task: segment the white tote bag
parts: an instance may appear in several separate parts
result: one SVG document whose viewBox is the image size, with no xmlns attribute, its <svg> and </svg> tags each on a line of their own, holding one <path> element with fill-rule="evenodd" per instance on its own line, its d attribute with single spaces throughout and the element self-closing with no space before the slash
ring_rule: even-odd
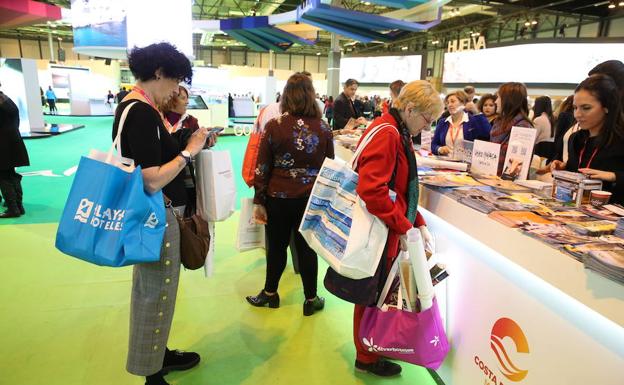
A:
<svg viewBox="0 0 624 385">
<path fill-rule="evenodd" d="M 253 198 L 243 198 L 241 201 L 241 207 L 236 242 L 236 247 L 238 251 L 244 251 L 256 248 L 265 248 L 265 225 L 255 224 L 252 218 L 253 210 Z"/>
<path fill-rule="evenodd" d="M 365 147 L 382 128 L 389 127 L 396 130 L 394 126 L 384 124 L 370 131 L 362 140 L 349 164 L 337 160 L 326 158 L 314 184 L 299 230 L 310 247 L 318 253 L 337 273 L 348 278 L 360 279 L 374 276 L 387 239 L 388 229 L 384 222 L 368 212 L 364 202 L 355 194 L 359 175 L 353 170 L 357 168 L 357 160 Z"/>
<path fill-rule="evenodd" d="M 232 164 L 229 151 L 202 150 L 195 158 L 195 165 L 198 196 L 197 205 L 197 209 L 205 220 L 209 222 L 214 222 L 223 221 L 230 217 L 235 210 L 236 194 L 236 190 Z"/>
</svg>

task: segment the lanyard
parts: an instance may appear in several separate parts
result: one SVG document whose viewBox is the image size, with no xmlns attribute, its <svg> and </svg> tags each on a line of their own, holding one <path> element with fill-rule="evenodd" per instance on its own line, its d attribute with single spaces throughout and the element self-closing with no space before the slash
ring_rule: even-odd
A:
<svg viewBox="0 0 624 385">
<path fill-rule="evenodd" d="M 133 91 L 137 92 L 148 103 L 160 116 L 163 123 L 168 132 L 171 133 L 176 132 L 177 128 L 172 126 L 164 116 L 153 101 L 151 99 L 144 90 L 139 87 L 135 85 L 133 88 Z"/>
<path fill-rule="evenodd" d="M 580 153 L 579 158 L 578 168 L 581 168 L 582 162 L 586 148 L 589 139 L 590 138 L 586 139 L 585 143 Z M 585 168 L 590 168 L 590 166 L 592 162 L 598 151 L 598 147 L 596 147 L 593 152 Z"/>
<path fill-rule="evenodd" d="M 455 126 L 451 121 L 450 126 L 451 133 L 450 131 L 451 142 L 453 142 L 451 144 L 454 148 L 456 140 L 459 135 L 459 132 L 463 125 L 463 122 L 459 122 L 461 123 L 457 126 Z"/>
</svg>

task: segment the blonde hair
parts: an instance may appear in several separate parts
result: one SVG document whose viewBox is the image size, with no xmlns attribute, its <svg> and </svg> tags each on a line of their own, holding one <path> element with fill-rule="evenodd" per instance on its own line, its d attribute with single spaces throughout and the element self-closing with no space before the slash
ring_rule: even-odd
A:
<svg viewBox="0 0 624 385">
<path fill-rule="evenodd" d="M 406 84 L 402 89 L 397 99 L 393 103 L 393 107 L 400 109 L 414 109 L 422 113 L 428 113 L 434 118 L 438 118 L 441 114 L 444 108 L 442 101 L 439 94 L 428 81 L 422 80 L 417 80 Z"/>
<path fill-rule="evenodd" d="M 462 104 L 465 104 L 469 102 L 469 97 L 467 93 L 463 90 L 456 90 L 454 91 L 449 93 L 445 98 L 445 102 L 448 102 L 448 100 L 451 96 L 455 96 Z"/>
</svg>

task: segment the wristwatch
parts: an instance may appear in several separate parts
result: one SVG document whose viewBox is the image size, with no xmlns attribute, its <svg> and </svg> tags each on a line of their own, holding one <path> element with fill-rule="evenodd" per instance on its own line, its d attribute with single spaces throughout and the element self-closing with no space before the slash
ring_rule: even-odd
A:
<svg viewBox="0 0 624 385">
<path fill-rule="evenodd" d="M 181 151 L 179 155 L 183 157 L 186 162 L 187 166 L 190 162 L 191 164 L 192 159 L 191 155 L 189 151 L 184 150 L 182 151 Z"/>
</svg>

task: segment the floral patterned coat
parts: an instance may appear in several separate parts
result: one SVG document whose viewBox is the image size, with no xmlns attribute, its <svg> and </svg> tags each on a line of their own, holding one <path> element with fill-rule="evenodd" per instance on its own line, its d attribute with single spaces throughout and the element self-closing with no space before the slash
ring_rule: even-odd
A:
<svg viewBox="0 0 624 385">
<path fill-rule="evenodd" d="M 334 158 L 333 138 L 330 127 L 320 118 L 298 117 L 285 113 L 277 118 L 271 120 L 266 125 L 260 141 L 254 183 L 255 193 L 254 200 L 255 204 L 265 205 L 267 196 L 278 198 L 307 198 L 310 194 L 317 175 L 326 157 Z"/>
</svg>

